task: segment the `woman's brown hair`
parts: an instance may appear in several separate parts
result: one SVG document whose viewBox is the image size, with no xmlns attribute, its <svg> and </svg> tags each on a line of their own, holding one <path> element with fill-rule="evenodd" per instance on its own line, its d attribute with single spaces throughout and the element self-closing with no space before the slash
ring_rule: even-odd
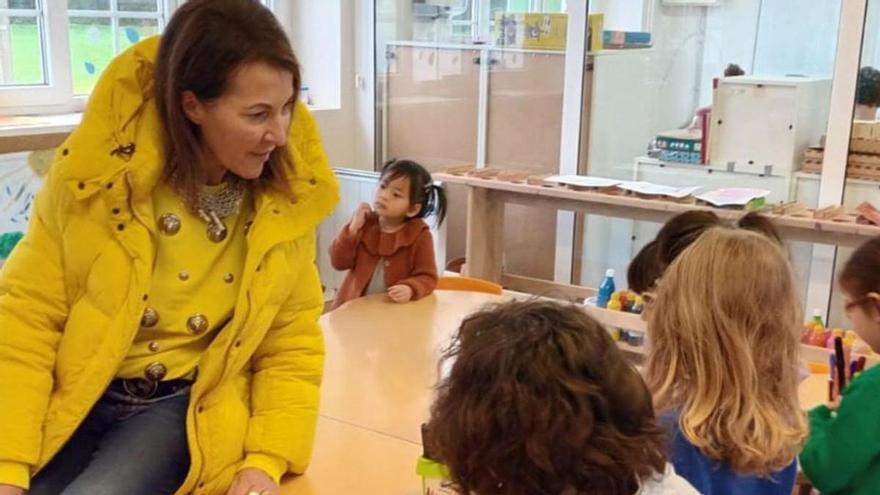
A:
<svg viewBox="0 0 880 495">
<path fill-rule="evenodd" d="M 209 102 L 223 95 L 234 72 L 244 64 L 254 62 L 264 62 L 292 74 L 294 102 L 298 98 L 301 82 L 300 66 L 284 32 L 274 15 L 256 0 L 189 0 L 175 12 L 162 35 L 155 70 L 155 94 L 162 131 L 166 163 L 165 178 L 189 201 L 195 199 L 204 181 L 203 158 L 200 144 L 199 127 L 188 119 L 183 111 L 182 96 L 184 91 L 192 91 L 201 102 Z M 285 178 L 287 170 L 292 170 L 291 158 L 287 146 L 275 148 L 267 162 L 259 181 L 263 185 L 289 192 Z"/>
<path fill-rule="evenodd" d="M 452 343 L 445 351 L 440 365 L 452 362 L 450 374 L 438 384 L 438 396 L 432 407 L 428 441 L 438 458 L 449 468 L 452 486 L 461 493 L 488 495 L 578 494 L 631 495 L 638 490 L 641 479 L 665 471 L 664 435 L 655 420 L 651 398 L 642 379 L 618 349 L 604 328 L 577 307 L 545 301 L 507 302 L 476 313 L 463 321 Z"/>
</svg>

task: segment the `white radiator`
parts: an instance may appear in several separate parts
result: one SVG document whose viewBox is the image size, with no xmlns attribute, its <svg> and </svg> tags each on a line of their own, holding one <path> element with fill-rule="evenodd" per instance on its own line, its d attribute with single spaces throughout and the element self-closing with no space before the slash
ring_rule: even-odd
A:
<svg viewBox="0 0 880 495">
<path fill-rule="evenodd" d="M 330 263 L 328 252 L 330 244 L 337 234 L 348 221 L 359 203 L 364 202 L 372 203 L 379 174 L 375 172 L 337 168 L 335 172 L 340 183 L 340 202 L 332 214 L 318 227 L 318 246 L 317 261 L 322 283 L 325 288 L 325 300 L 332 300 L 347 273 L 334 270 Z M 438 230 L 435 225 L 433 217 L 426 220 L 432 229 L 436 259 L 438 264 L 438 274 L 443 272 L 445 261 L 445 224 Z"/>
</svg>

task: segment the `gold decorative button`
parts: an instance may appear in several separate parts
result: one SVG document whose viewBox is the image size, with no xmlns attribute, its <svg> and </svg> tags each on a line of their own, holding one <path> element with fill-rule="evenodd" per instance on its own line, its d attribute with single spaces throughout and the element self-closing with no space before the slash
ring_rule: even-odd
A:
<svg viewBox="0 0 880 495">
<path fill-rule="evenodd" d="M 167 213 L 160 216 L 158 220 L 158 225 L 161 232 L 169 236 L 178 233 L 181 227 L 181 219 L 176 215 L 171 213 Z"/>
<path fill-rule="evenodd" d="M 148 349 L 152 352 L 158 352 L 160 348 L 158 342 L 153 341 L 148 344 Z"/>
<path fill-rule="evenodd" d="M 226 273 L 223 278 L 224 282 L 225 282 L 228 284 L 229 284 L 233 283 L 234 279 L 234 275 L 231 273 Z"/>
<path fill-rule="evenodd" d="M 204 332 L 208 329 L 209 324 L 207 319 L 203 314 L 196 313 L 189 317 L 187 321 L 187 326 L 190 331 L 194 334 L 200 334 Z"/>
<path fill-rule="evenodd" d="M 183 281 L 187 281 L 190 277 L 190 276 L 189 272 L 184 270 L 179 272 L 178 275 L 179 280 Z"/>
<path fill-rule="evenodd" d="M 153 362 L 146 367 L 144 373 L 146 379 L 152 381 L 156 382 L 162 380 L 167 373 L 167 369 L 165 365 L 159 362 Z"/>
<path fill-rule="evenodd" d="M 225 225 L 212 223 L 208 226 L 207 231 L 207 236 L 210 241 L 217 243 L 222 242 L 227 236 L 227 229 Z"/>
<path fill-rule="evenodd" d="M 147 328 L 154 327 L 158 323 L 159 319 L 159 314 L 155 309 L 151 307 L 147 307 L 144 311 L 141 321 L 141 326 Z"/>
</svg>

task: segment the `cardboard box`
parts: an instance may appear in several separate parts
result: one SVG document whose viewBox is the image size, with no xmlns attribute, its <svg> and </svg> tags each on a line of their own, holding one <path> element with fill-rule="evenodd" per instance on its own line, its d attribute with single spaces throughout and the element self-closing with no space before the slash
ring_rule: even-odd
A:
<svg viewBox="0 0 880 495">
<path fill-rule="evenodd" d="M 590 14 L 588 20 L 588 51 L 593 52 L 597 52 L 603 50 L 603 38 L 604 14 L 600 13 L 593 14 Z"/>
<path fill-rule="evenodd" d="M 500 12 L 496 15 L 495 30 L 495 46 L 555 50 L 565 50 L 567 33 L 567 14 L 551 13 L 506 13 Z"/>
<path fill-rule="evenodd" d="M 607 30 L 603 32 L 603 44 L 605 47 L 620 48 L 643 48 L 650 47 L 652 43 L 651 37 L 651 33 L 646 32 L 626 31 L 611 31 Z"/>
</svg>

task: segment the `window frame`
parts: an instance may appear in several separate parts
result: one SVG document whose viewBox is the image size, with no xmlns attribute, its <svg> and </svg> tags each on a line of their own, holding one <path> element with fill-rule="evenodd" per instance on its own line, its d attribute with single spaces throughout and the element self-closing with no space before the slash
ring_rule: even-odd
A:
<svg viewBox="0 0 880 495">
<path fill-rule="evenodd" d="M 84 109 L 89 95 L 74 93 L 68 27 L 70 17 L 76 17 L 68 14 L 67 0 L 35 0 L 45 27 L 45 85 L 13 85 L 0 87 L 0 115 L 35 114 L 54 114 L 80 112 Z M 176 9 L 187 0 L 158 0 L 163 13 L 159 16 L 159 28 L 161 32 Z M 100 12 L 100 16 L 112 19 L 127 18 L 156 17 L 142 13 L 121 13 L 113 7 L 111 1 L 111 10 Z M 262 4 L 275 12 L 275 0 L 261 0 Z M 113 41 L 115 50 L 118 42 L 117 35 L 114 29 Z"/>
<path fill-rule="evenodd" d="M 70 63 L 69 44 L 67 37 L 67 26 L 68 22 L 66 0 L 36 0 L 40 21 L 45 29 L 44 66 L 44 85 L 16 85 L 0 87 L 0 108 L 62 105 L 72 99 L 72 77 L 69 68 Z"/>
</svg>

